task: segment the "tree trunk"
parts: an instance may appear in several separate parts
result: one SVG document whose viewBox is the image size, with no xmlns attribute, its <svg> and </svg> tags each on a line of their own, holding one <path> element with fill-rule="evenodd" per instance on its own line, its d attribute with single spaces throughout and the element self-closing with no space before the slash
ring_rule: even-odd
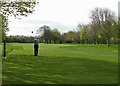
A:
<svg viewBox="0 0 120 86">
<path fill-rule="evenodd" d="M 108 48 L 110 45 L 110 40 L 108 38 L 107 43 Z"/>
</svg>

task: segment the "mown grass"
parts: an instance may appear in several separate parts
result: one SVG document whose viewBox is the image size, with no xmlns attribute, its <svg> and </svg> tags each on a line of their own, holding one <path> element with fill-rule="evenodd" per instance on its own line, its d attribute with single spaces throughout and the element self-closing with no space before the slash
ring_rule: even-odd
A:
<svg viewBox="0 0 120 86">
<path fill-rule="evenodd" d="M 12 44 L 7 44 L 7 58 L 3 60 L 3 84 L 117 84 L 118 82 L 118 50 L 117 45 L 111 45 L 111 47 L 107 47 L 107 45 L 84 45 L 64 44 L 40 44 L 39 52 L 39 56 L 35 57 L 34 55 L 33 57 L 33 44 L 28 44 L 10 43 Z"/>
<path fill-rule="evenodd" d="M 0 58 L 1 56 L 0 61 L 0 86 L 2 82 L 2 44 L 0 42 Z"/>
</svg>

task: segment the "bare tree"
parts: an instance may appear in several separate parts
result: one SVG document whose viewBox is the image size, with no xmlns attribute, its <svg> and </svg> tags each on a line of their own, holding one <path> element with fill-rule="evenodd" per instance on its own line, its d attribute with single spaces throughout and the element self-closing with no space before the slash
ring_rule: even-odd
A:
<svg viewBox="0 0 120 86">
<path fill-rule="evenodd" d="M 112 38 L 112 29 L 114 24 L 116 20 L 116 18 L 115 13 L 110 10 L 106 8 L 94 8 L 96 9 L 92 10 L 90 18 L 92 19 L 93 32 L 94 31 L 95 32 L 95 36 L 97 39 L 97 34 L 99 33 L 100 35 L 100 33 L 104 34 L 106 40 L 109 47 L 111 36 Z"/>
</svg>

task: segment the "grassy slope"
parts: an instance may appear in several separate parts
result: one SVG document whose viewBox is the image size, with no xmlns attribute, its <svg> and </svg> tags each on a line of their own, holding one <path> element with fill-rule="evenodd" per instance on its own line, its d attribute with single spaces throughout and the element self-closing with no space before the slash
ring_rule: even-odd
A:
<svg viewBox="0 0 120 86">
<path fill-rule="evenodd" d="M 58 45 L 60 44 L 53 45 L 55 44 L 51 44 L 45 45 L 47 44 L 41 44 L 40 47 L 39 52 L 39 56 L 37 57 L 33 56 L 33 44 L 17 44 L 13 43 L 15 44 L 7 44 L 7 52 L 8 56 L 7 59 L 3 59 L 3 84 L 23 84 L 27 83 L 40 84 L 38 83 L 45 84 L 54 84 L 52 83 L 60 84 L 69 83 L 92 84 L 109 83 L 109 84 L 118 82 L 118 57 L 117 46 L 113 45 L 109 48 L 105 45 L 70 45 L 66 44 Z"/>
</svg>

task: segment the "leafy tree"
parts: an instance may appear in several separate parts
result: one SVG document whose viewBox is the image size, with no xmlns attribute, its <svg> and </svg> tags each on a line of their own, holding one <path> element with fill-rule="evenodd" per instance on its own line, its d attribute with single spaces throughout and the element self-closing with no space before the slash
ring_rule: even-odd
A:
<svg viewBox="0 0 120 86">
<path fill-rule="evenodd" d="M 0 15 L 0 44 L 2 41 L 2 19 Z"/>
<path fill-rule="evenodd" d="M 61 43 L 66 43 L 67 41 L 66 42 L 66 37 L 67 33 L 62 33 L 61 36 Z"/>
<path fill-rule="evenodd" d="M 118 21 L 117 26 L 117 30 L 118 32 L 117 31 L 118 37 L 118 45 L 120 42 L 120 34 L 119 36 L 120 32 L 120 17 L 119 15 L 118 19 L 117 23 Z"/>
<path fill-rule="evenodd" d="M 82 42 L 83 43 L 87 43 L 88 41 L 88 37 L 87 39 L 88 33 L 88 27 L 89 26 L 85 25 L 81 28 L 80 35 L 80 39 Z"/>
<path fill-rule="evenodd" d="M 54 28 L 53 30 L 52 28 L 53 39 L 54 43 L 59 43 L 61 39 L 61 33 L 57 30 L 59 29 Z"/>
<path fill-rule="evenodd" d="M 53 39 L 53 35 L 50 27 L 46 25 L 45 25 L 41 27 L 37 30 L 37 34 L 41 34 L 39 35 L 42 36 L 43 40 L 44 38 L 45 43 L 51 43 L 52 39 Z"/>
<path fill-rule="evenodd" d="M 39 3 L 34 0 L 30 2 L 26 1 L 21 1 L 23 2 L 19 1 L 5 1 L 7 2 L 3 1 L 0 1 L 0 6 L 1 10 L 0 17 L 2 17 L 2 28 L 1 28 L 3 31 L 3 38 L 5 38 L 5 32 L 10 30 L 7 28 L 8 22 L 8 17 L 10 16 L 14 16 L 16 18 L 19 16 L 28 16 L 28 14 L 32 13 L 34 10 L 35 5 L 36 5 L 37 3 Z"/>
<path fill-rule="evenodd" d="M 66 33 L 66 41 L 69 43 L 74 43 L 76 39 L 76 33 L 74 31 L 70 31 Z"/>
<path fill-rule="evenodd" d="M 4 18 L 6 17 L 0 14 L 0 28 L 1 36 L 1 40 L 5 38 L 6 36 L 6 32 L 9 31 L 8 26 L 7 28 L 8 22 L 7 23 L 8 19 Z"/>
</svg>

